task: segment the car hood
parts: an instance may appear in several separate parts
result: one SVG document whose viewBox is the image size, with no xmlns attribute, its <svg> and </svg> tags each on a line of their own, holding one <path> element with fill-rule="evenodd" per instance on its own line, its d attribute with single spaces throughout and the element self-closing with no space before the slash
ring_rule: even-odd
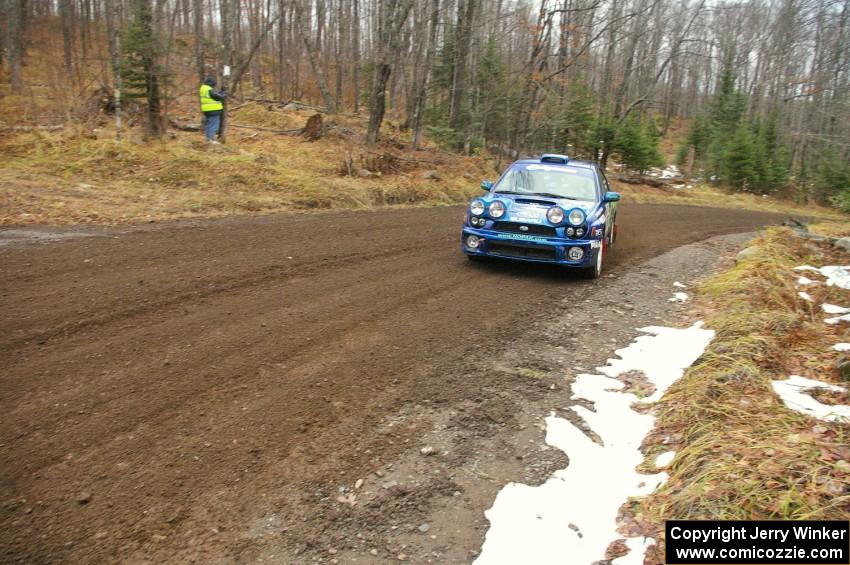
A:
<svg viewBox="0 0 850 565">
<path fill-rule="evenodd" d="M 485 200 L 489 202 L 500 200 L 506 207 L 506 213 L 502 220 L 529 223 L 547 223 L 546 212 L 553 206 L 560 206 L 566 211 L 577 208 L 583 211 L 589 220 L 593 220 L 600 207 L 598 202 L 590 201 L 563 199 L 534 196 L 503 194 L 497 194 L 491 193 Z"/>
</svg>

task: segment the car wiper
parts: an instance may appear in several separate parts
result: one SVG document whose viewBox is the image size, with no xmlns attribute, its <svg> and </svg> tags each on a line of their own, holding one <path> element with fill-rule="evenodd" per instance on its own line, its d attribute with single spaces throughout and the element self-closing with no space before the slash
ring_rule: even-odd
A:
<svg viewBox="0 0 850 565">
<path fill-rule="evenodd" d="M 575 197 L 560 195 L 551 193 L 537 192 L 528 194 L 534 196 L 541 196 L 555 198 L 573 200 L 579 200 Z"/>
<path fill-rule="evenodd" d="M 515 191 L 494 191 L 495 194 L 530 194 L 528 193 L 521 192 Z"/>
</svg>

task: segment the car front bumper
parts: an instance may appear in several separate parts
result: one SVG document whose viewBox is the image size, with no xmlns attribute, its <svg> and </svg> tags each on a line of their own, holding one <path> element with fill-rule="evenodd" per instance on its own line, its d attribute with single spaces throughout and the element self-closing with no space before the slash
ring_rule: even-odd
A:
<svg viewBox="0 0 850 565">
<path fill-rule="evenodd" d="M 540 236 L 526 236 L 519 234 L 502 232 L 486 229 L 480 229 L 464 226 L 461 235 L 461 247 L 463 252 L 471 256 L 489 257 L 521 261 L 555 264 L 579 268 L 591 267 L 595 265 L 597 255 L 601 250 L 601 239 L 576 239 Z M 570 247 L 580 247 L 584 253 L 582 259 L 578 261 L 569 260 L 567 252 Z M 472 248 L 467 245 L 467 238 L 471 235 L 478 236 L 480 242 L 478 248 Z"/>
</svg>

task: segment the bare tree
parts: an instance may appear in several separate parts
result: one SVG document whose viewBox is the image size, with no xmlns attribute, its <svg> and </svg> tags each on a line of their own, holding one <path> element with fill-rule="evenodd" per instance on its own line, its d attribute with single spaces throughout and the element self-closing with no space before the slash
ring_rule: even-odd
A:
<svg viewBox="0 0 850 565">
<path fill-rule="evenodd" d="M 330 113 L 336 113 L 336 105 L 330 91 L 323 67 L 320 62 L 317 47 L 310 38 L 308 30 L 305 30 L 304 17 L 304 9 L 301 4 L 301 0 L 294 0 L 298 32 L 307 52 L 311 68 L 315 77 L 326 107 Z"/>
<path fill-rule="evenodd" d="M 366 144 L 374 144 L 377 140 L 386 109 L 386 90 L 393 66 L 393 60 L 398 50 L 400 31 L 406 20 L 412 5 L 412 0 L 383 0 L 381 10 L 386 19 L 379 35 L 379 44 L 373 79 L 373 85 L 370 100 L 370 114 L 366 138 Z"/>
<path fill-rule="evenodd" d="M 113 105 L 115 121 L 116 139 L 120 141 L 122 134 L 122 118 L 121 114 L 122 108 L 121 104 L 122 86 L 122 77 L 120 59 L 121 48 L 120 39 L 120 35 L 118 32 L 118 24 L 121 19 L 121 3 L 115 2 L 105 7 L 105 16 L 107 27 L 108 47 L 110 60 L 110 64 L 113 75 Z"/>
<path fill-rule="evenodd" d="M 19 93 L 23 91 L 23 79 L 22 75 L 23 55 L 24 50 L 23 43 L 23 31 L 22 27 L 24 22 L 23 5 L 23 0 L 8 0 L 7 27 L 7 31 L 6 35 L 7 41 L 8 60 L 10 80 L 12 92 Z"/>
</svg>

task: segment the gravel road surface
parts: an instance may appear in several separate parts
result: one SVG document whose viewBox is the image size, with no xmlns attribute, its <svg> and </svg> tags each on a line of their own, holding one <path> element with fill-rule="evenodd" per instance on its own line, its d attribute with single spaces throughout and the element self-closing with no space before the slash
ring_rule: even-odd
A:
<svg viewBox="0 0 850 565">
<path fill-rule="evenodd" d="M 749 232 L 783 217 L 746 211 L 623 203 L 619 211 L 620 236 L 599 282 L 549 268 L 467 262 L 458 247 L 462 208 L 451 207 L 238 218 L 156 225 L 142 228 L 94 228 L 57 232 L 21 229 L 0 236 L 0 538 L 0 562 L 154 563 L 333 562 L 346 550 L 346 561 L 425 560 L 423 556 L 388 547 L 392 529 L 410 526 L 427 530 L 412 513 L 426 514 L 433 500 L 460 496 L 452 469 L 470 468 L 459 448 L 422 490 L 381 480 L 381 472 L 409 452 L 422 450 L 421 439 L 434 431 L 434 420 L 398 417 L 421 406 L 440 407 L 445 414 L 467 414 L 455 408 L 512 384 L 484 374 L 489 360 L 528 332 L 541 317 L 560 316 L 570 295 L 589 297 L 577 307 L 592 308 L 594 289 L 671 249 L 722 234 Z M 440 425 L 494 434 L 515 408 L 497 401 L 488 410 Z M 373 494 L 395 493 L 358 503 L 356 479 L 372 477 Z M 632 288 L 628 300 L 640 303 L 642 288 Z M 555 457 L 541 472 L 565 462 Z"/>
</svg>

